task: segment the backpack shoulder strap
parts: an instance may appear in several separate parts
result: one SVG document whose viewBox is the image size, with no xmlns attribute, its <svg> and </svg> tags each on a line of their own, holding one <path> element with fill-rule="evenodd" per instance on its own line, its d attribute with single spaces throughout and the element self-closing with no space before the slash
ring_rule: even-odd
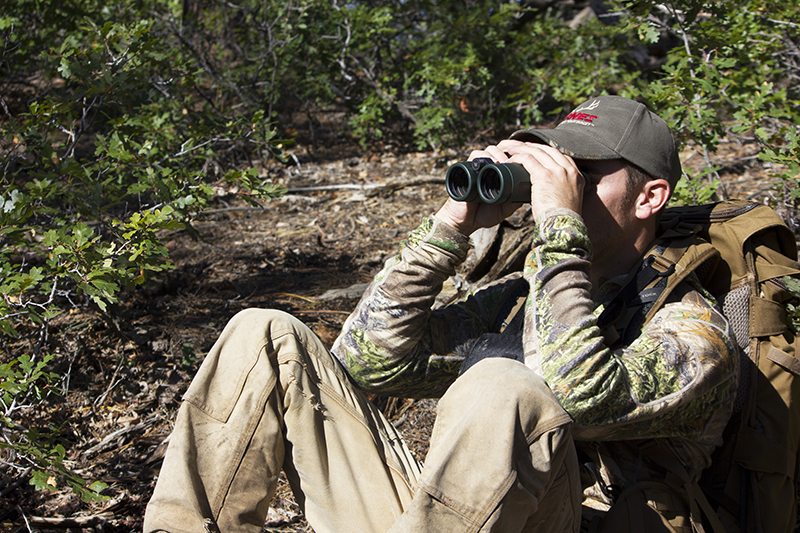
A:
<svg viewBox="0 0 800 533">
<path fill-rule="evenodd" d="M 748 336 L 760 336 L 769 332 L 770 328 L 785 321 L 780 319 L 786 311 L 771 299 L 760 297 L 758 284 L 770 279 L 778 283 L 783 276 L 798 274 L 794 236 L 778 215 L 766 205 L 738 200 L 730 200 L 713 204 L 671 208 L 665 211 L 659 231 L 659 237 L 633 274 L 629 283 L 601 316 L 600 327 L 616 324 L 617 331 L 624 330 L 623 340 L 632 340 L 638 331 L 665 303 L 674 289 L 694 271 L 703 287 L 716 297 L 727 295 L 731 290 L 743 285 L 749 285 L 755 298 L 751 301 L 753 323 Z M 631 307 L 639 307 L 635 313 L 630 312 Z M 629 324 L 618 322 L 627 317 Z"/>
<path fill-rule="evenodd" d="M 678 222 L 662 233 L 632 272 L 628 282 L 601 314 L 598 320 L 598 326 L 606 332 L 612 324 L 617 332 L 617 342 L 623 344 L 631 343 L 638 335 L 641 329 L 664 304 L 677 286 L 684 282 L 688 276 L 702 268 L 708 271 L 715 269 L 719 256 L 718 251 L 700 237 L 701 227 L 695 224 L 687 224 Z"/>
<path fill-rule="evenodd" d="M 647 285 L 642 293 L 647 298 L 629 298 L 639 288 L 623 289 L 620 298 L 640 307 L 633 313 L 622 314 L 623 319 L 614 326 L 630 339 L 663 306 L 676 286 L 692 272 L 696 273 L 703 288 L 716 298 L 741 349 L 742 377 L 723 446 L 715 451 L 712 467 L 704 471 L 701 485 L 717 511 L 726 513 L 744 529 L 772 531 L 785 521 L 794 525 L 794 516 L 800 435 L 800 413 L 796 401 L 800 394 L 800 352 L 800 338 L 789 328 L 785 307 L 791 297 L 782 278 L 787 276 L 800 278 L 795 237 L 779 216 L 769 206 L 743 201 L 727 201 L 704 206 L 671 208 L 664 214 L 659 240 L 648 255 L 656 254 L 650 266 L 657 265 L 665 280 L 650 274 L 645 260 L 628 284 L 632 287 Z"/>
</svg>

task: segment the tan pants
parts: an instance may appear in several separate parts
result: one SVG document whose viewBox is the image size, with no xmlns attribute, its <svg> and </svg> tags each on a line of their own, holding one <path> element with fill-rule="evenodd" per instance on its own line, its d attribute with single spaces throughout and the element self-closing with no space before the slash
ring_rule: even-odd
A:
<svg viewBox="0 0 800 533">
<path fill-rule="evenodd" d="M 577 531 L 580 520 L 580 488 L 577 460 L 569 429 L 569 419 L 541 378 L 519 362 L 498 358 L 480 362 L 458 379 L 441 400 L 425 467 L 422 471 L 394 427 L 351 383 L 337 361 L 314 334 L 294 317 L 278 311 L 248 310 L 233 317 L 206 358 L 185 395 L 144 523 L 144 531 L 202 532 L 206 523 L 215 523 L 221 532 L 260 532 L 282 468 L 310 525 L 318 532 L 382 532 Z"/>
</svg>

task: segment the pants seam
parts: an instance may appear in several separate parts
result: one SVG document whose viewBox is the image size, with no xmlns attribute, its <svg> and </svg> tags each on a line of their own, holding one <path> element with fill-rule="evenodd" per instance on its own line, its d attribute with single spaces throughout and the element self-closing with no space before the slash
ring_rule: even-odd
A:
<svg viewBox="0 0 800 533">
<path fill-rule="evenodd" d="M 263 388 L 263 392 L 259 397 L 257 403 L 260 407 L 260 412 L 258 416 L 251 416 L 249 421 L 231 456 L 238 458 L 236 464 L 230 469 L 230 473 L 225 477 L 221 487 L 224 487 L 215 498 L 213 505 L 209 502 L 213 515 L 218 516 L 230 491 L 234 479 L 238 473 L 247 450 L 250 445 L 256 428 L 263 417 L 267 402 L 269 397 L 275 389 L 278 377 L 273 374 L 269 384 Z M 259 360 L 261 353 L 265 351 L 262 349 L 259 353 Z"/>
<path fill-rule="evenodd" d="M 292 353 L 280 358 L 279 364 L 286 364 L 293 363 L 298 364 L 306 375 L 318 388 L 321 394 L 324 394 L 333 401 L 346 412 L 363 427 L 364 427 L 371 436 L 373 435 L 373 430 L 385 439 L 389 446 L 394 449 L 393 443 L 403 441 L 398 437 L 394 438 L 387 434 L 383 428 L 369 424 L 365 417 L 356 411 L 355 408 L 340 395 L 327 383 L 319 379 L 315 379 L 313 375 L 307 371 L 306 365 L 302 360 L 302 354 L 296 353 Z M 385 454 L 383 454 L 384 464 L 398 475 L 413 493 L 414 485 L 408 480 L 407 475 L 399 463 Z M 331 370 L 335 370 L 326 365 L 325 366 Z M 325 364 L 321 360 L 320 364 Z"/>
<path fill-rule="evenodd" d="M 513 470 L 511 474 L 499 489 L 494 492 L 494 496 L 479 510 L 472 510 L 447 496 L 441 491 L 426 483 L 421 488 L 433 498 L 439 500 L 446 507 L 460 516 L 466 521 L 469 522 L 470 528 L 465 531 L 468 533 L 480 531 L 480 529 L 511 488 L 517 477 Z"/>
<path fill-rule="evenodd" d="M 526 440 L 527 445 L 531 445 L 535 441 L 545 434 L 559 427 L 572 423 L 571 417 L 566 413 L 552 418 L 546 425 L 542 424 L 537 424 L 537 431 L 528 436 Z"/>
</svg>

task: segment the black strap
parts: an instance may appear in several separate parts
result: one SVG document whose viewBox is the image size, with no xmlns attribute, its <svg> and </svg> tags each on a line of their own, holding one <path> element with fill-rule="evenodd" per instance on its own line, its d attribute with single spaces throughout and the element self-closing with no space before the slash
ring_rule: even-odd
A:
<svg viewBox="0 0 800 533">
<path fill-rule="evenodd" d="M 519 305 L 521 299 L 527 298 L 530 288 L 528 281 L 521 276 L 513 282 L 514 284 L 507 294 L 492 323 L 490 331 L 495 332 L 502 332 L 508 324 L 510 324 L 523 306 Z"/>
<path fill-rule="evenodd" d="M 630 308 L 639 307 L 628 324 L 622 325 L 619 337 L 621 343 L 628 344 L 637 337 L 643 325 L 647 314 L 666 288 L 668 276 L 674 272 L 676 266 L 670 265 L 666 271 L 659 270 L 653 266 L 658 256 L 660 256 L 668 246 L 668 241 L 656 246 L 653 252 L 645 257 L 639 268 L 630 280 L 604 310 L 598 318 L 598 326 L 603 330 L 612 325 L 616 325 L 619 320 L 626 316 Z M 649 287 L 657 278 L 661 278 L 655 285 Z"/>
</svg>

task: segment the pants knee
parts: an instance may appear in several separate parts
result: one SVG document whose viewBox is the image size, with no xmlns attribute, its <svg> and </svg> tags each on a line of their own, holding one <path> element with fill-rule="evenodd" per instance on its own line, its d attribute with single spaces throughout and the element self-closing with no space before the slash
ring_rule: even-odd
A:
<svg viewBox="0 0 800 533">
<path fill-rule="evenodd" d="M 270 309 L 248 309 L 240 312 L 233 317 L 220 339 L 227 336 L 237 344 L 247 347 L 248 352 L 257 349 L 261 358 L 266 357 L 275 368 L 285 364 L 296 364 L 303 368 L 304 372 L 314 375 L 317 380 L 319 373 L 333 372 L 337 379 L 347 380 L 341 366 L 320 338 L 300 320 L 292 315 L 282 311 Z"/>
<path fill-rule="evenodd" d="M 246 338 L 249 345 L 265 349 L 268 354 L 272 354 L 278 347 L 285 348 L 291 351 L 309 352 L 318 356 L 327 351 L 322 345 L 315 333 L 299 319 L 290 314 L 280 310 L 251 308 L 241 311 L 232 317 L 225 329 L 220 336 L 220 341 L 228 342 L 232 339 L 240 343 Z"/>
<path fill-rule="evenodd" d="M 472 367 L 457 380 L 442 400 L 446 403 L 448 395 L 464 398 L 464 394 L 474 398 L 480 398 L 479 402 L 472 403 L 473 407 L 483 410 L 489 415 L 499 409 L 515 409 L 525 431 L 535 431 L 534 427 L 550 429 L 557 426 L 569 423 L 571 419 L 561 406 L 543 378 L 521 362 L 503 358 L 489 358 L 479 362 Z"/>
<path fill-rule="evenodd" d="M 266 336 L 270 336 L 271 331 L 278 331 L 308 329 L 301 321 L 292 315 L 283 311 L 272 309 L 249 308 L 241 311 L 236 314 L 231 318 L 226 326 L 225 330 L 232 329 L 238 332 L 250 335 L 264 334 Z"/>
<path fill-rule="evenodd" d="M 529 391 L 546 385 L 541 377 L 536 374 L 528 367 L 516 360 L 504 358 L 487 358 L 477 363 L 466 372 L 462 377 L 468 379 L 470 387 L 481 389 L 490 394 L 496 391 L 501 391 L 506 394 L 524 394 Z"/>
<path fill-rule="evenodd" d="M 261 396 L 261 391 L 271 389 L 277 378 L 275 370 L 276 341 L 292 347 L 291 352 L 301 351 L 296 349 L 303 340 L 314 335 L 299 320 L 284 312 L 272 310 L 248 309 L 238 313 L 231 319 L 206 357 L 185 394 L 184 399 L 211 417 L 223 422 L 227 420 L 245 391 L 254 396 Z"/>
<path fill-rule="evenodd" d="M 552 393 L 542 377 L 538 375 L 525 365 L 517 361 L 503 358 L 488 358 L 477 363 L 455 382 L 453 386 L 467 388 L 488 402 L 497 401 L 507 402 L 509 398 L 517 398 L 523 402 L 532 395 L 550 397 Z"/>
</svg>

